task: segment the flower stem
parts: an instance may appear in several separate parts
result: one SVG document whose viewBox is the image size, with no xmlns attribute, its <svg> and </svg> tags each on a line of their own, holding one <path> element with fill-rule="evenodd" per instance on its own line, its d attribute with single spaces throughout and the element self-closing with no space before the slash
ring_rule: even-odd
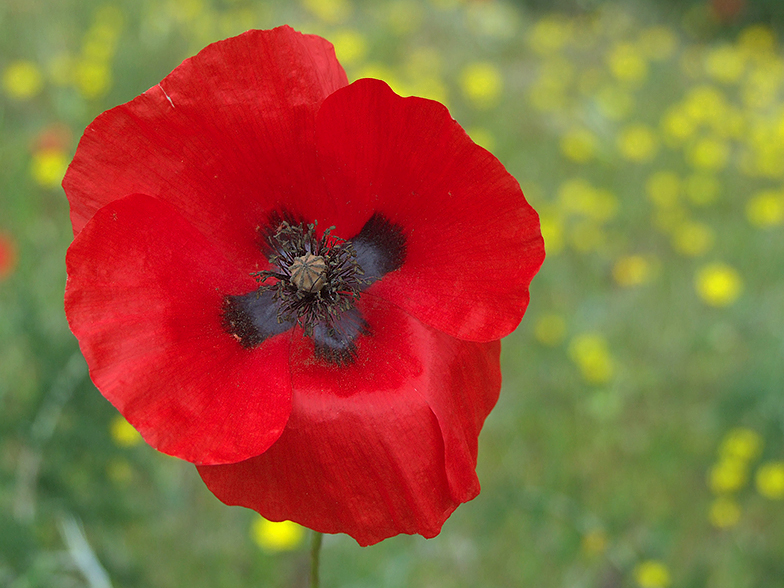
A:
<svg viewBox="0 0 784 588">
<path fill-rule="evenodd" d="M 321 548 L 323 537 L 322 533 L 314 531 L 312 540 L 311 553 L 311 565 L 310 588 L 319 588 L 319 561 Z"/>
</svg>

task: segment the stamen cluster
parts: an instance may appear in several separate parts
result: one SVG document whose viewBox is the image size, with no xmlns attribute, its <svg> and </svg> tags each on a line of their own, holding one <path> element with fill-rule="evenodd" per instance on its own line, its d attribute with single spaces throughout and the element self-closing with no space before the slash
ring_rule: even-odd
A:
<svg viewBox="0 0 784 588">
<path fill-rule="evenodd" d="M 306 224 L 292 224 L 283 220 L 279 225 L 275 234 L 267 238 L 272 251 L 268 259 L 274 269 L 251 273 L 263 286 L 256 292 L 260 296 L 263 292 L 271 291 L 278 310 L 278 322 L 291 322 L 300 326 L 308 337 L 313 337 L 313 330 L 318 324 L 326 327 L 328 333 L 333 337 L 341 315 L 352 309 L 362 290 L 370 281 L 362 278 L 363 272 L 356 259 L 356 252 L 351 242 L 331 235 L 333 227 L 327 228 L 319 239 L 316 234 L 317 223 Z M 304 287 L 302 273 L 303 263 L 318 272 L 318 288 Z M 267 286 L 266 280 L 278 280 Z"/>
</svg>

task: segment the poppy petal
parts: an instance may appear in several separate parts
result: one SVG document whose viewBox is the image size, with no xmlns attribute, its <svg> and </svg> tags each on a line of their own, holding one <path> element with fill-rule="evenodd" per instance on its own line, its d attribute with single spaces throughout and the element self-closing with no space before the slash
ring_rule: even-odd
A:
<svg viewBox="0 0 784 588">
<path fill-rule="evenodd" d="M 254 30 L 209 46 L 176 68 L 169 76 L 136 99 L 102 114 L 86 130 L 62 184 L 71 202 L 71 217 L 75 235 L 104 204 L 132 193 L 145 193 L 171 202 L 194 227 L 223 250 L 228 257 L 249 271 L 266 266 L 266 258 L 258 254 L 259 231 L 271 213 L 284 205 L 297 209 L 299 199 L 323 193 L 323 184 L 318 176 L 313 142 L 315 113 L 325 97 L 348 82 L 331 45 L 319 37 L 301 34 L 286 26 L 267 31 Z"/>
<path fill-rule="evenodd" d="M 321 532 L 349 534 L 364 546 L 399 533 L 416 533 L 433 538 L 456 506 L 476 496 L 480 488 L 475 474 L 477 437 L 483 422 L 496 400 L 500 386 L 499 342 L 481 343 L 461 341 L 427 326 L 388 302 L 366 294 L 358 304 L 371 333 L 357 337 L 355 363 L 337 365 L 315 357 L 313 342 L 295 334 L 292 344 L 292 414 L 282 436 L 266 453 L 241 463 L 197 468 L 208 487 L 224 503 L 253 508 L 272 521 L 290 519 Z"/>
<path fill-rule="evenodd" d="M 528 285 L 544 259 L 544 248 L 537 214 L 527 203 L 517 182 L 491 153 L 473 143 L 443 105 L 423 98 L 401 98 L 380 80 L 362 79 L 333 93 L 325 100 L 317 116 L 316 139 L 319 161 L 331 200 L 320 206 L 340 235 L 355 236 L 375 213 L 403 229 L 406 257 L 402 266 L 373 285 L 372 293 L 390 300 L 428 325 L 464 340 L 490 341 L 507 335 L 518 325 L 528 304 Z"/>
<path fill-rule="evenodd" d="M 290 412 L 290 381 L 288 363 L 291 332 L 272 337 L 254 350 L 245 349 L 222 325 L 222 307 L 227 296 L 255 289 L 255 280 L 238 270 L 169 204 L 146 195 L 132 195 L 106 205 L 87 223 L 68 250 L 65 307 L 71 329 L 78 338 L 95 385 L 155 449 L 191 462 L 211 464 L 241 461 L 266 450 L 282 433 Z"/>
</svg>

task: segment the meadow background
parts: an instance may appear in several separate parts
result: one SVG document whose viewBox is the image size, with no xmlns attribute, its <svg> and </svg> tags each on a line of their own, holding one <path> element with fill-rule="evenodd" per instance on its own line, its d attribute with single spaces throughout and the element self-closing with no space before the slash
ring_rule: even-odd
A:
<svg viewBox="0 0 784 588">
<path fill-rule="evenodd" d="M 284 24 L 331 39 L 350 78 L 382 77 L 400 94 L 415 94 L 443 101 L 476 142 L 492 150 L 515 176 L 541 216 L 548 257 L 533 284 L 530 309 L 519 329 L 503 342 L 503 393 L 480 438 L 480 497 L 458 509 L 435 540 L 403 536 L 363 549 L 347 536 L 326 536 L 323 555 L 323 587 L 416 587 L 777 588 L 784 584 L 784 54 L 780 40 L 783 16 L 777 0 L 666 2 L 512 2 L 500 0 L 299 0 L 288 2 L 239 0 L 2 0 L 0 15 L 0 586 L 12 588 L 66 587 L 214 588 L 306 586 L 308 533 L 293 525 L 271 525 L 249 510 L 225 507 L 206 490 L 193 467 L 150 449 L 94 388 L 63 313 L 64 255 L 72 236 L 61 178 L 84 128 L 98 113 L 141 94 L 205 44 L 251 29 Z"/>
</svg>

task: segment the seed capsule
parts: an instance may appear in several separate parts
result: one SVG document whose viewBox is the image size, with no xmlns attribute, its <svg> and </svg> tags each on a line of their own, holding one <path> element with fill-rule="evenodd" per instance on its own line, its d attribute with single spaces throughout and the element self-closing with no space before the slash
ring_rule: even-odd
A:
<svg viewBox="0 0 784 588">
<path fill-rule="evenodd" d="M 327 266 L 323 257 L 314 255 L 310 253 L 307 253 L 303 256 L 295 258 L 289 267 L 291 277 L 290 281 L 298 290 L 306 292 L 313 293 L 320 291 L 326 283 Z"/>
</svg>

